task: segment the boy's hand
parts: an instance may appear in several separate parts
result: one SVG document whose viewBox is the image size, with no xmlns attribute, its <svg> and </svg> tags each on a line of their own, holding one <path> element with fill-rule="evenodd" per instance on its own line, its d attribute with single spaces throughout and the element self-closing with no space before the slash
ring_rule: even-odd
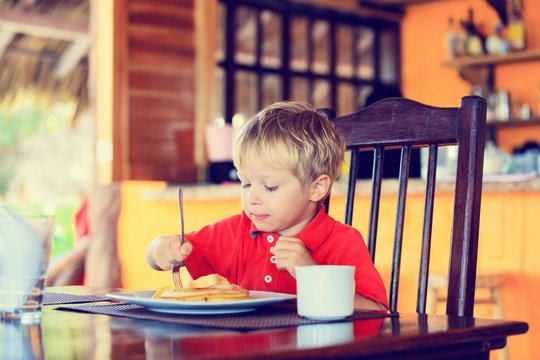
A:
<svg viewBox="0 0 540 360">
<path fill-rule="evenodd" d="M 181 262 L 191 254 L 193 247 L 189 241 L 185 240 L 183 245 L 180 246 L 180 235 L 171 235 L 169 236 L 161 236 L 153 240 L 147 249 L 146 258 L 149 265 L 156 270 L 168 270 L 172 268 L 174 264 Z"/>
<path fill-rule="evenodd" d="M 270 252 L 276 256 L 276 265 L 278 269 L 282 270 L 286 269 L 295 279 L 295 266 L 301 266 L 316 265 L 309 251 L 300 239 L 291 237 L 280 236 L 275 246 L 270 249 Z"/>
</svg>

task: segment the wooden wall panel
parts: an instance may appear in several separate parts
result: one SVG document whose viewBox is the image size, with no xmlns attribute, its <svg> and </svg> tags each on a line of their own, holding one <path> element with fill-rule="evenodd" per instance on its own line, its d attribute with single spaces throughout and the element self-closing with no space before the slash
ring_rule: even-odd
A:
<svg viewBox="0 0 540 360">
<path fill-rule="evenodd" d="M 132 49 L 141 49 L 152 52 L 168 54 L 167 53 L 183 56 L 194 57 L 194 49 L 190 42 L 193 35 L 193 29 L 183 29 L 157 28 L 149 24 L 147 25 L 131 25 L 129 34 L 130 40 L 129 42 Z"/>
<path fill-rule="evenodd" d="M 166 98 L 162 96 L 152 96 L 150 92 L 150 95 L 143 94 L 135 96 L 134 95 L 130 96 L 130 108 L 132 123 L 132 127 L 136 127 L 138 122 L 165 120 L 170 120 L 174 121 L 187 122 L 191 123 L 192 118 L 188 112 L 193 112 L 193 94 L 183 97 L 179 96 L 174 98 Z"/>
<path fill-rule="evenodd" d="M 192 128 L 187 128 L 181 125 L 172 124 L 165 122 L 161 123 L 153 123 L 150 125 L 144 126 L 144 125 L 132 130 L 130 136 L 132 146 L 136 146 L 143 142 L 155 144 L 154 143 L 164 142 L 169 144 L 177 140 L 177 132 L 192 131 Z M 181 154 L 189 153 L 188 149 L 184 149 Z"/>
<path fill-rule="evenodd" d="M 127 59 L 128 101 L 127 110 L 129 114 L 128 144 L 129 180 L 162 180 L 174 183 L 183 182 L 195 182 L 197 178 L 197 169 L 194 158 L 195 86 L 195 47 L 194 0 L 129 0 L 127 7 L 127 39 L 128 55 Z"/>
<path fill-rule="evenodd" d="M 156 141 L 141 140 L 139 136 L 130 136 L 130 145 L 133 150 L 133 158 L 137 160 L 131 161 L 131 169 L 133 177 L 138 179 L 159 178 L 167 178 L 174 182 L 184 183 L 193 181 L 192 176 L 193 169 L 191 164 L 194 154 L 194 136 L 193 129 L 168 131 L 168 133 L 173 135 L 173 140 L 169 141 L 160 140 Z M 177 144 L 182 144 L 182 146 L 177 146 Z"/>
<path fill-rule="evenodd" d="M 188 81 L 190 74 L 186 72 L 181 74 L 154 74 L 145 72 L 141 72 L 133 68 L 130 72 L 129 82 L 131 90 L 163 91 L 166 92 L 193 91 L 193 83 Z"/>
<path fill-rule="evenodd" d="M 136 49 L 132 49 L 130 56 L 130 65 L 129 63 L 130 70 L 138 70 L 161 74 L 185 74 L 186 72 L 193 71 L 194 59 L 183 56 L 174 56 L 172 55 L 164 56 L 160 54 L 147 51 L 137 51 Z M 159 71 L 156 71 L 157 64 L 159 64 Z"/>
<path fill-rule="evenodd" d="M 133 158 L 136 158 L 138 162 L 154 164 L 158 162 L 163 163 L 171 162 L 180 157 L 181 155 L 177 153 L 176 139 L 173 141 L 162 141 L 158 142 L 142 141 L 138 141 L 134 138 L 130 140 L 130 145 L 134 147 L 132 154 Z M 185 138 L 189 135 L 191 135 L 189 131 L 185 132 L 178 132 L 183 136 L 176 135 L 175 138 Z M 186 151 L 181 153 L 183 158 L 189 156 L 191 152 Z M 160 159 L 156 161 L 156 155 Z"/>
<path fill-rule="evenodd" d="M 193 29 L 194 25 L 194 19 L 193 12 L 194 2 L 193 0 L 185 1 L 175 0 L 167 2 L 163 0 L 159 1 L 137 0 L 132 0 L 130 6 L 130 12 L 129 17 L 132 22 L 141 24 L 145 23 L 154 24 L 161 24 L 162 26 L 166 26 L 178 28 L 188 28 Z"/>
</svg>

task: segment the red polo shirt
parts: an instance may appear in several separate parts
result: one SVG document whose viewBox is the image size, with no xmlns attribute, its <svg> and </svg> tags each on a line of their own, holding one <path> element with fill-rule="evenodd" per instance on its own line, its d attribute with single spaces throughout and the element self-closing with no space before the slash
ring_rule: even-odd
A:
<svg viewBox="0 0 540 360">
<path fill-rule="evenodd" d="M 230 282 L 251 290 L 267 291 L 296 294 L 296 281 L 287 270 L 279 270 L 275 264 L 275 258 L 269 249 L 274 246 L 279 237 L 278 233 L 266 233 L 258 231 L 248 217 L 242 212 L 196 231 L 190 233 L 185 236 L 193 245 L 193 252 L 184 262 L 192 278 L 216 273 L 224 277 Z M 309 250 L 315 262 L 321 265 L 348 265 L 355 266 L 356 293 L 388 306 L 385 287 L 370 258 L 368 250 L 360 233 L 355 229 L 334 220 L 321 208 L 315 218 L 295 237 L 301 239 Z"/>
</svg>

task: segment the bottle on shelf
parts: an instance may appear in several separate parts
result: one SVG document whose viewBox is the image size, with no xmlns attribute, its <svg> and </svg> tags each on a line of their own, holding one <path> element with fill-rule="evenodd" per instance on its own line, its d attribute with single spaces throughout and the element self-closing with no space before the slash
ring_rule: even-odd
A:
<svg viewBox="0 0 540 360">
<path fill-rule="evenodd" d="M 502 89 L 497 92 L 496 104 L 495 109 L 495 118 L 499 121 L 508 121 L 510 117 L 510 97 L 509 93 L 505 90 Z"/>
<path fill-rule="evenodd" d="M 508 38 L 511 50 L 515 51 L 524 50 L 526 47 L 526 34 L 525 23 L 522 16 L 522 5 L 521 0 L 512 0 L 511 3 L 512 3 L 511 10 L 509 13 L 509 19 L 507 33 L 508 31 Z"/>
<path fill-rule="evenodd" d="M 491 89 L 484 85 L 473 85 L 471 92 L 471 95 L 479 96 L 485 98 L 487 102 L 486 117 L 486 122 L 489 123 L 496 121 L 496 115 L 495 111 L 497 102 L 497 93 Z"/>
<path fill-rule="evenodd" d="M 448 28 L 445 37 L 446 58 L 448 59 L 452 59 L 456 57 L 456 46 L 457 34 L 454 27 L 454 21 L 453 17 L 449 17 L 448 22 Z"/>
<path fill-rule="evenodd" d="M 462 22 L 462 26 L 463 26 L 465 30 L 467 35 L 466 40 L 466 51 L 469 56 L 477 56 L 485 54 L 484 48 L 485 38 L 478 29 L 474 21 L 474 10 L 471 8 L 469 8 L 468 16 L 468 20 Z"/>
<path fill-rule="evenodd" d="M 530 120 L 531 118 L 531 112 L 529 104 L 525 103 L 523 103 L 520 108 L 519 111 L 519 118 L 522 120 Z"/>
<path fill-rule="evenodd" d="M 502 32 L 503 26 L 500 20 L 495 22 L 495 32 L 487 37 L 485 46 L 488 54 L 495 54 L 502 55 L 508 53 L 509 49 L 509 45 L 507 40 L 502 36 Z"/>
<path fill-rule="evenodd" d="M 497 92 L 492 91 L 489 95 L 488 94 L 487 100 L 486 123 L 491 123 L 497 121 L 497 106 L 498 96 Z"/>
<path fill-rule="evenodd" d="M 455 57 L 466 56 L 468 55 L 466 48 L 466 43 L 467 35 L 464 26 L 463 21 L 459 21 L 459 26 L 458 24 L 457 28 L 454 41 L 454 53 Z"/>
</svg>

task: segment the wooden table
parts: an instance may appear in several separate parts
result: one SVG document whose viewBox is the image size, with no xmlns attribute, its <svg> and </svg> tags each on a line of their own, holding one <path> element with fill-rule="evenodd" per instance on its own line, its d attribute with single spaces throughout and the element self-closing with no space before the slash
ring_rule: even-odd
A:
<svg viewBox="0 0 540 360">
<path fill-rule="evenodd" d="M 369 359 L 429 359 L 433 358 L 488 359 L 490 350 L 504 347 L 507 336 L 526 333 L 529 327 L 525 322 L 412 314 L 401 314 L 395 317 L 340 323 L 310 325 L 248 332 L 175 325 L 162 322 L 134 320 L 126 318 L 56 310 L 53 305 L 44 307 L 42 325 L 26 327 L 21 331 L 25 334 L 27 351 L 49 359 L 173 359 L 239 359 L 316 359 L 356 358 Z M 82 287 L 64 287 L 48 289 L 58 292 L 105 294 L 108 290 Z M 7 325 L 3 323 L 0 331 L 6 332 Z M 20 351 L 13 347 L 10 351 Z"/>
</svg>

